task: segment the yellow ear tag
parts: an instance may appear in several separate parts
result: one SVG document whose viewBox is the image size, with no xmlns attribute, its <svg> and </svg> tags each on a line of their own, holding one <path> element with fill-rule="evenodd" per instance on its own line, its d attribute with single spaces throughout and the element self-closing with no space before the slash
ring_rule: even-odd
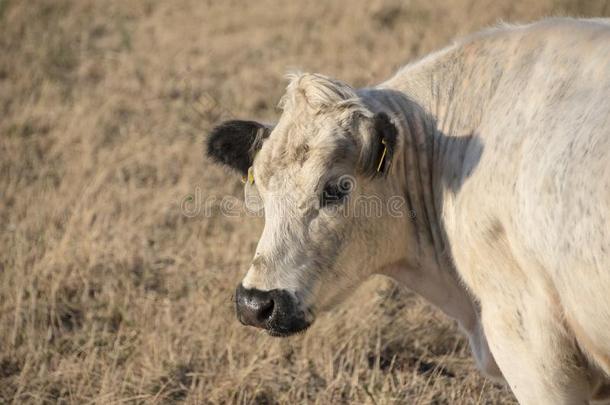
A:
<svg viewBox="0 0 610 405">
<path fill-rule="evenodd" d="M 247 177 L 247 181 L 248 181 L 250 185 L 254 184 L 253 167 L 249 167 Z"/>
<path fill-rule="evenodd" d="M 245 184 L 248 183 L 251 185 L 254 184 L 253 168 L 252 166 L 248 168 L 248 170 L 247 175 L 242 177 L 241 181 Z"/>
<path fill-rule="evenodd" d="M 243 176 L 242 179 L 242 183 L 246 183 L 247 181 L 250 185 L 254 184 L 253 167 L 254 166 L 250 166 L 247 172 L 247 176 Z M 255 150 L 252 157 L 252 161 L 253 163 L 255 158 L 258 153 L 258 150 Z"/>
<path fill-rule="evenodd" d="M 381 141 L 384 146 L 384 149 L 381 157 L 377 168 L 377 172 L 380 172 L 381 169 L 385 159 L 387 152 L 387 146 L 385 139 L 381 139 L 383 140 Z"/>
</svg>

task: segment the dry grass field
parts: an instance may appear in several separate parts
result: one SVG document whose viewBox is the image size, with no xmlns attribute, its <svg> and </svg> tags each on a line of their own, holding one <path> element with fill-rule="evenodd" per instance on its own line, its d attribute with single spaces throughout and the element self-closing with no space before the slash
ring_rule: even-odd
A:
<svg viewBox="0 0 610 405">
<path fill-rule="evenodd" d="M 203 159 L 202 138 L 213 125 L 231 116 L 271 121 L 277 117 L 276 104 L 286 84 L 282 76 L 290 69 L 321 72 L 361 86 L 380 82 L 406 62 L 449 43 L 452 38 L 501 21 L 523 22 L 549 15 L 610 15 L 610 1 L 563 0 L 408 0 L 402 1 L 348 0 L 324 2 L 161 0 L 128 1 L 0 0 L 0 403 L 122 403 L 273 404 L 277 403 L 438 404 L 514 404 L 510 391 L 481 377 L 475 369 L 465 340 L 451 321 L 409 292 L 380 277 L 367 282 L 336 310 L 322 316 L 306 334 L 280 340 L 239 324 L 233 314 L 232 293 L 249 262 L 263 224 L 262 219 L 220 215 L 218 196 L 242 197 L 242 184 Z"/>
</svg>

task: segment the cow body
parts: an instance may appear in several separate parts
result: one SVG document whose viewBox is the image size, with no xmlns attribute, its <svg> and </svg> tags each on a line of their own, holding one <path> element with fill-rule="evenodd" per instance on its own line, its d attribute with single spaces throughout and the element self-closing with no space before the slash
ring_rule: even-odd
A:
<svg viewBox="0 0 610 405">
<path fill-rule="evenodd" d="M 327 308 L 371 274 L 380 273 L 397 279 L 457 320 L 468 336 L 479 367 L 490 376 L 506 379 L 520 402 L 527 404 L 574 404 L 602 398 L 610 393 L 610 61 L 610 24 L 603 20 L 552 19 L 526 26 L 505 26 L 474 35 L 400 70 L 394 77 L 376 87 L 359 90 L 320 75 L 294 75 L 281 104 L 284 111 L 277 125 L 266 126 L 248 121 L 233 121 L 216 128 L 208 142 L 208 154 L 218 161 L 248 175 L 246 191 L 255 189 L 265 211 L 266 224 L 253 261 L 237 292 L 237 314 L 243 323 L 267 329 L 272 335 L 285 336 L 309 327 L 319 310 Z M 350 215 L 349 207 L 371 194 L 385 201 L 399 195 L 405 202 L 401 215 Z M 353 186 L 341 188 L 346 177 Z"/>
<path fill-rule="evenodd" d="M 610 27 L 602 22 L 552 20 L 526 27 L 502 28 L 479 35 L 405 69 L 380 87 L 405 93 L 426 110 L 436 124 L 426 151 L 431 157 L 430 172 L 434 189 L 430 191 L 438 214 L 439 236 L 449 251 L 459 275 L 481 304 L 483 325 L 495 357 L 518 398 L 524 403 L 580 403 L 597 383 L 596 375 L 610 376 Z M 466 146 L 454 140 L 455 136 L 465 139 Z M 459 156 L 460 166 L 452 163 Z"/>
</svg>

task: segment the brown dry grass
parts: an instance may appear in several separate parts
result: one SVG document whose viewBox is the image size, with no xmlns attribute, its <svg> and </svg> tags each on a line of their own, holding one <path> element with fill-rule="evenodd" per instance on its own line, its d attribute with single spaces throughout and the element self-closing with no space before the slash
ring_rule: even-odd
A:
<svg viewBox="0 0 610 405">
<path fill-rule="evenodd" d="M 235 116 L 274 120 L 276 102 L 284 90 L 283 74 L 291 68 L 323 72 L 359 85 L 377 83 L 405 62 L 497 20 L 525 21 L 551 14 L 609 15 L 608 1 L 520 0 L 505 2 L 467 0 L 295 2 L 183 1 L 0 1 L 0 403 L 118 403 L 122 402 L 255 403 L 513 403 L 509 390 L 489 383 L 475 371 L 465 342 L 452 323 L 417 298 L 380 278 L 370 281 L 332 313 L 323 316 L 307 334 L 281 341 L 237 324 L 232 312 L 231 295 L 251 256 L 263 221 L 219 216 L 217 205 L 212 205 L 212 216 L 187 217 L 179 205 L 186 195 L 241 195 L 241 184 L 202 159 L 201 136 L 222 118 Z"/>
</svg>

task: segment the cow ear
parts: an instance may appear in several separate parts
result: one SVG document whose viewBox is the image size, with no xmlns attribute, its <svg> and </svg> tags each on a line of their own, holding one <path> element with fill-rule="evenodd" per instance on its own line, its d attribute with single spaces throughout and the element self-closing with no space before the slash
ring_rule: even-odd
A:
<svg viewBox="0 0 610 405">
<path fill-rule="evenodd" d="M 397 128 L 391 121 L 387 114 L 383 112 L 375 113 L 372 119 L 372 125 L 368 126 L 361 157 L 361 166 L 365 175 L 374 178 L 380 176 L 385 176 L 389 173 L 397 140 Z"/>
<path fill-rule="evenodd" d="M 245 176 L 253 162 L 256 153 L 262 144 L 263 140 L 270 134 L 271 128 L 255 121 L 233 120 L 224 122 L 213 129 L 209 135 L 206 142 L 206 151 L 208 156 L 215 162 L 233 169 Z"/>
</svg>

